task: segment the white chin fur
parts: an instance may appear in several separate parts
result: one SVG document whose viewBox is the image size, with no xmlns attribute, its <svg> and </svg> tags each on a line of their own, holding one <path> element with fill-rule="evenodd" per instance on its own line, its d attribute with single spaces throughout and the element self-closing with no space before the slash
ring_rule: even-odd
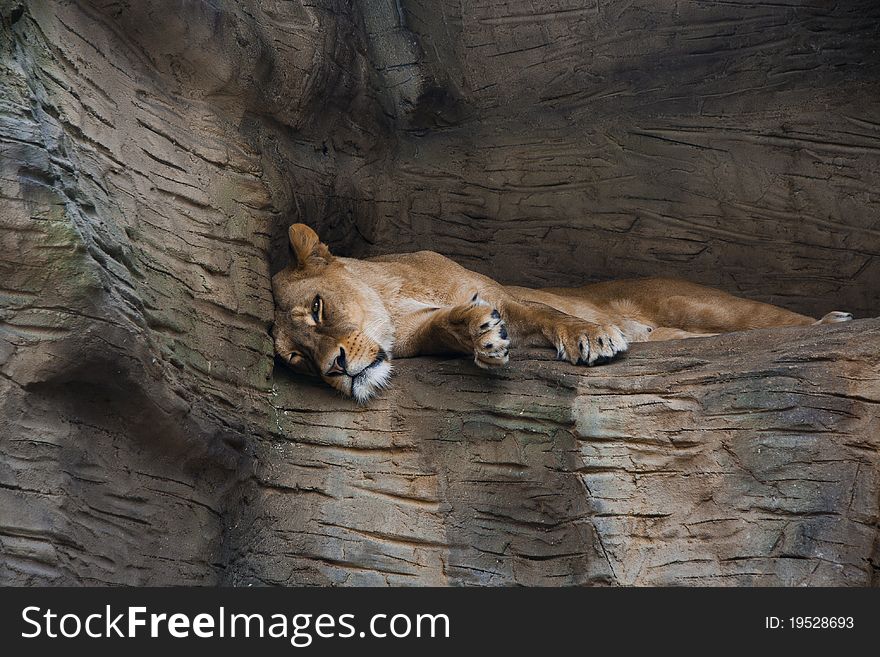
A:
<svg viewBox="0 0 880 657">
<path fill-rule="evenodd" d="M 352 382 L 351 395 L 360 403 L 365 403 L 376 394 L 380 390 L 386 387 L 390 378 L 392 367 L 388 361 L 384 361 L 376 365 L 369 368 L 357 376 Z"/>
</svg>

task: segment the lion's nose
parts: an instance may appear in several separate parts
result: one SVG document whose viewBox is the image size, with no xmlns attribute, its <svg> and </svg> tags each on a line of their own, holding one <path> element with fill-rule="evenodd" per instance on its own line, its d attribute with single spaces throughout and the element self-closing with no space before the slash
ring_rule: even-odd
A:
<svg viewBox="0 0 880 657">
<path fill-rule="evenodd" d="M 340 351 L 330 368 L 326 373 L 327 375 L 342 374 L 347 373 L 347 362 L 345 349 L 340 346 Z"/>
</svg>

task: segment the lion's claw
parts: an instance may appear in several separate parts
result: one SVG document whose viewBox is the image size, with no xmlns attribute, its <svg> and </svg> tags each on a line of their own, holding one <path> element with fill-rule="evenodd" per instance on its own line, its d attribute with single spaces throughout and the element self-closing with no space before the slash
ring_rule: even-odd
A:
<svg viewBox="0 0 880 657">
<path fill-rule="evenodd" d="M 559 327 L 556 342 L 557 358 L 574 364 L 592 366 L 605 364 L 621 353 L 625 352 L 628 347 L 627 341 L 620 329 L 614 325 L 601 325 L 584 322 L 573 322 Z"/>
</svg>

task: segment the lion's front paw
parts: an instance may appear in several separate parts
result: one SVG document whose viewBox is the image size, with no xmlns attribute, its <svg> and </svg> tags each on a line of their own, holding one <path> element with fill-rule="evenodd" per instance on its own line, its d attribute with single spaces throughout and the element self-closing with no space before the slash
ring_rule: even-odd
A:
<svg viewBox="0 0 880 657">
<path fill-rule="evenodd" d="M 469 313 L 470 317 L 469 328 L 474 347 L 474 360 L 477 365 L 483 368 L 499 367 L 508 364 L 510 343 L 507 329 L 499 311 L 483 300 L 476 296 L 470 305 Z"/>
<path fill-rule="evenodd" d="M 585 322 L 574 322 L 558 327 L 556 343 L 557 357 L 561 360 L 567 360 L 573 364 L 590 366 L 604 364 L 628 349 L 628 343 L 621 330 L 615 325 L 602 325 Z"/>
</svg>

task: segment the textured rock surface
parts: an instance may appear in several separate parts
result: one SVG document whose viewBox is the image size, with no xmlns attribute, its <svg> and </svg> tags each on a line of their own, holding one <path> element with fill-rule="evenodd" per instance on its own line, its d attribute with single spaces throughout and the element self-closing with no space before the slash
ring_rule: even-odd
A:
<svg viewBox="0 0 880 657">
<path fill-rule="evenodd" d="M 539 584 L 614 583 L 876 584 L 878 561 L 880 321 L 802 331 L 772 331 L 636 348 L 625 362 L 588 372 L 520 353 L 507 371 L 489 375 L 460 360 L 401 362 L 395 388 L 374 406 L 358 408 L 321 387 L 272 368 L 270 273 L 284 264 L 284 229 L 293 219 L 310 222 L 338 249 L 354 256 L 429 247 L 511 283 L 573 282 L 659 271 L 683 276 L 818 315 L 834 307 L 874 316 L 880 306 L 880 102 L 880 6 L 870 1 L 799 7 L 709 2 L 553 3 L 541 14 L 528 2 L 191 2 L 0 2 L 0 583 L 442 583 Z"/>
<path fill-rule="evenodd" d="M 866 585 L 877 582 L 880 476 L 880 319 L 808 332 L 787 329 L 635 347 L 624 362 L 587 372 L 533 354 L 512 360 L 509 370 L 488 374 L 459 360 L 402 363 L 394 389 L 368 410 L 341 406 L 335 394 L 318 386 L 305 397 L 277 376 L 278 435 L 256 442 L 254 480 L 235 490 L 228 539 L 227 579 L 235 583 L 386 584 L 623 584 Z"/>
</svg>

